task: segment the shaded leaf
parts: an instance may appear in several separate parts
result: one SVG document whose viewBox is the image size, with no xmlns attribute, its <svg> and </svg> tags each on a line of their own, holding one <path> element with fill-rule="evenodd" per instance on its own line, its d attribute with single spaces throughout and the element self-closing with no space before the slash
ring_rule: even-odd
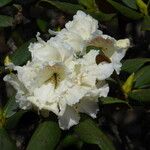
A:
<svg viewBox="0 0 150 150">
<path fill-rule="evenodd" d="M 0 129 L 0 149 L 3 150 L 17 150 L 15 143 L 13 142 L 7 133 L 5 129 L 1 128 Z"/>
<path fill-rule="evenodd" d="M 123 0 L 121 1 L 129 7 L 136 10 L 138 9 L 136 2 L 136 0 Z"/>
<path fill-rule="evenodd" d="M 68 2 L 62 2 L 51 0 L 42 0 L 39 2 L 45 2 L 49 3 L 54 6 L 63 11 L 71 14 L 75 14 L 78 10 L 83 10 L 85 9 L 81 6 L 76 4 L 66 3 Z"/>
<path fill-rule="evenodd" d="M 14 96 L 10 98 L 5 106 L 3 111 L 3 115 L 7 118 L 8 118 L 15 114 L 18 107 L 18 105 L 15 100 L 15 96 Z"/>
<path fill-rule="evenodd" d="M 37 24 L 39 28 L 42 32 L 46 32 L 47 30 L 48 24 L 45 20 L 39 19 L 37 19 Z"/>
<path fill-rule="evenodd" d="M 101 149 L 102 150 L 115 150 L 115 149 L 112 143 L 109 139 L 96 125 L 92 120 L 88 119 L 86 120 L 85 120 L 79 123 L 75 128 L 75 132 L 79 137 L 82 140 L 87 143 L 93 144 L 97 144 Z"/>
<path fill-rule="evenodd" d="M 12 1 L 13 0 L 0 0 L 0 7 L 2 7 L 6 5 Z"/>
<path fill-rule="evenodd" d="M 150 87 L 150 65 L 146 66 L 140 69 L 135 75 L 135 83 L 134 87 L 137 88 L 143 88 Z"/>
<path fill-rule="evenodd" d="M 125 72 L 131 73 L 135 72 L 145 64 L 145 63 L 150 62 L 150 58 L 137 58 L 135 59 L 129 59 L 124 62 L 121 69 L 123 71 L 127 71 Z"/>
<path fill-rule="evenodd" d="M 101 99 L 100 97 L 100 101 L 101 101 L 103 105 L 112 104 L 127 104 L 128 106 L 128 102 L 117 98 L 111 97 L 102 97 Z"/>
<path fill-rule="evenodd" d="M 10 56 L 10 60 L 16 65 L 23 65 L 24 64 L 30 59 L 31 55 L 29 51 L 28 52 L 28 47 L 30 43 L 35 41 L 35 39 L 31 39 L 31 40 L 25 43 L 20 47 L 11 55 Z"/>
<path fill-rule="evenodd" d="M 130 92 L 128 96 L 129 96 L 129 98 L 142 102 L 150 102 L 150 89 L 141 89 L 137 90 L 133 90 L 132 92 Z"/>
<path fill-rule="evenodd" d="M 8 27 L 13 25 L 13 18 L 9 16 L 4 15 L 0 15 L 0 27 Z"/>
<path fill-rule="evenodd" d="M 150 16 L 146 15 L 148 16 L 145 16 L 143 22 L 142 23 L 141 30 L 146 30 L 150 31 Z"/>
<path fill-rule="evenodd" d="M 47 121 L 43 123 L 39 125 L 39 126 L 34 133 L 31 138 L 27 147 L 27 150 L 54 150 L 59 141 L 61 132 L 59 127 L 57 123 L 51 121 Z"/>
<path fill-rule="evenodd" d="M 7 119 L 6 118 L 5 125 L 6 130 L 7 129 L 11 129 L 17 126 L 17 125 L 21 118 L 27 111 L 21 110 L 17 112 L 13 115 Z"/>
<path fill-rule="evenodd" d="M 135 11 L 125 6 L 124 6 L 121 4 L 112 0 L 106 0 L 116 9 L 123 15 L 134 20 L 137 20 L 142 18 L 144 16 L 142 14 Z"/>
</svg>

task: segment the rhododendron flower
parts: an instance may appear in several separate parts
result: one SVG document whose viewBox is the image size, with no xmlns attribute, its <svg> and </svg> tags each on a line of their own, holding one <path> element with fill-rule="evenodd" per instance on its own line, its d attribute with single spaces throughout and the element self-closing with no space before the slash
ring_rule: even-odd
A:
<svg viewBox="0 0 150 150">
<path fill-rule="evenodd" d="M 105 81 L 113 72 L 115 70 L 119 73 L 120 68 L 121 64 L 120 61 L 123 57 L 127 48 L 129 47 L 129 42 L 127 39 L 118 41 L 106 35 L 103 35 L 101 31 L 98 30 L 98 22 L 90 16 L 79 10 L 74 17 L 73 21 L 67 23 L 66 28 L 59 32 L 58 32 L 56 36 L 50 39 L 46 42 L 41 39 L 37 33 L 37 43 L 31 43 L 29 47 L 30 52 L 32 57 L 30 62 L 29 60 L 26 65 L 22 66 L 14 66 L 13 69 L 18 72 L 15 74 L 12 73 L 4 77 L 4 80 L 8 82 L 13 85 L 17 92 L 16 95 L 16 100 L 19 104 L 21 109 L 29 109 L 36 106 L 40 110 L 46 110 L 54 113 L 58 116 L 59 124 L 62 129 L 68 129 L 72 126 L 78 124 L 80 117 L 79 113 L 81 112 L 89 115 L 95 119 L 97 113 L 99 109 L 98 104 L 98 98 L 102 96 L 106 97 L 109 91 L 109 86 Z M 90 46 L 94 47 L 87 51 L 87 49 Z"/>
</svg>

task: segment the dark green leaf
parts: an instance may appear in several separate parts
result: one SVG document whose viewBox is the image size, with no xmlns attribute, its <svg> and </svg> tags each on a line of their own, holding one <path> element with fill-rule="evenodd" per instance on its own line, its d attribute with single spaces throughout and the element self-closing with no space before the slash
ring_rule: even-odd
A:
<svg viewBox="0 0 150 150">
<path fill-rule="evenodd" d="M 106 105 L 104 104 L 118 104 L 116 103 L 123 104 L 127 104 L 128 106 L 128 102 L 117 98 L 109 97 L 102 97 L 101 99 L 100 97 L 100 102 L 101 100 L 102 104 Z"/>
<path fill-rule="evenodd" d="M 137 20 L 142 18 L 144 16 L 142 14 L 132 10 L 133 9 L 127 8 L 129 7 L 124 6 L 121 4 L 112 0 L 106 0 L 116 9 L 123 15 L 134 20 Z"/>
<path fill-rule="evenodd" d="M 31 55 L 29 51 L 28 52 L 28 47 L 30 43 L 35 41 L 35 39 L 31 39 L 31 40 L 25 43 L 20 47 L 11 55 L 10 56 L 10 60 L 16 65 L 23 65 L 24 64 L 30 59 Z"/>
<path fill-rule="evenodd" d="M 146 15 L 148 16 L 145 16 L 141 27 L 142 30 L 146 30 L 150 31 L 150 16 Z"/>
<path fill-rule="evenodd" d="M 48 24 L 45 20 L 39 19 L 37 19 L 37 24 L 39 28 L 42 32 L 46 32 L 47 30 Z"/>
<path fill-rule="evenodd" d="M 86 7 L 88 11 L 97 11 L 98 9 L 97 4 L 96 6 L 95 0 L 85 0 L 87 1 L 83 0 L 79 0 L 79 4 L 80 4 Z"/>
<path fill-rule="evenodd" d="M 0 150 L 17 150 L 15 143 L 13 142 L 5 130 L 6 129 L 0 128 Z"/>
<path fill-rule="evenodd" d="M 48 122 L 45 122 L 39 125 L 39 126 L 34 133 L 31 138 L 27 147 L 27 150 L 54 150 L 59 141 L 61 133 L 60 129 L 57 123 L 50 121 L 46 121 Z"/>
<path fill-rule="evenodd" d="M 6 5 L 13 0 L 0 0 L 0 7 L 2 7 Z"/>
<path fill-rule="evenodd" d="M 122 71 L 127 71 L 125 72 L 131 73 L 135 72 L 146 63 L 149 62 L 150 62 L 150 58 L 137 58 L 135 59 L 129 59 L 124 62 L 122 67 Z"/>
<path fill-rule="evenodd" d="M 136 10 L 138 9 L 136 2 L 136 0 L 123 0 L 121 1 L 129 7 Z"/>
<path fill-rule="evenodd" d="M 27 111 L 21 110 L 17 112 L 12 116 L 7 119 L 6 118 L 5 127 L 7 129 L 12 129 L 17 126 L 17 125 L 21 118 Z"/>
<path fill-rule="evenodd" d="M 150 89 L 141 89 L 137 90 L 133 90 L 132 92 L 130 92 L 128 96 L 129 96 L 129 98 L 142 102 L 150 102 Z"/>
<path fill-rule="evenodd" d="M 15 100 L 15 96 L 14 96 L 10 98 L 5 106 L 3 112 L 3 116 L 4 114 L 5 118 L 8 118 L 15 114 L 18 107 L 18 105 Z"/>
<path fill-rule="evenodd" d="M 45 2 L 49 3 L 54 6 L 63 11 L 71 14 L 75 14 L 78 10 L 83 10 L 85 9 L 81 6 L 76 4 L 66 3 L 68 2 L 62 2 L 51 0 L 42 0 L 39 2 Z"/>
<path fill-rule="evenodd" d="M 137 88 L 143 88 L 150 87 L 150 65 L 146 66 L 140 69 L 135 75 L 135 83 L 134 87 Z"/>
<path fill-rule="evenodd" d="M 0 16 L 0 27 L 8 27 L 13 25 L 13 18 L 9 16 L 1 15 Z"/>
<path fill-rule="evenodd" d="M 112 143 L 109 139 L 96 125 L 92 120 L 88 119 L 87 120 L 83 120 L 85 121 L 79 123 L 75 128 L 75 132 L 79 137 L 82 140 L 87 143 L 93 144 L 97 144 L 101 149 L 102 150 L 115 150 L 115 149 Z"/>
</svg>

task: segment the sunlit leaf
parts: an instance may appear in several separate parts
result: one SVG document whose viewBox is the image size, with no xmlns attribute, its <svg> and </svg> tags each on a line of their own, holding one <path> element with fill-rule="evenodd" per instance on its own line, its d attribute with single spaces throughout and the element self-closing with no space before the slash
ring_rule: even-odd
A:
<svg viewBox="0 0 150 150">
<path fill-rule="evenodd" d="M 135 11 L 119 3 L 112 0 L 106 0 L 116 9 L 123 15 L 134 20 L 137 20 L 142 18 L 144 16 L 142 14 Z"/>
<path fill-rule="evenodd" d="M 75 128 L 75 132 L 79 137 L 82 140 L 87 143 L 93 144 L 97 144 L 100 148 L 102 150 L 115 150 L 115 149 L 112 143 L 106 135 L 102 132 L 100 128 L 97 127 L 97 126 L 92 120 L 88 119 L 86 120 L 85 120 L 79 123 Z"/>
<path fill-rule="evenodd" d="M 27 147 L 27 150 L 54 150 L 59 141 L 61 133 L 60 129 L 57 123 L 51 121 L 47 121 L 43 123 L 39 125 L 39 126 L 34 133 L 31 138 Z"/>
<path fill-rule="evenodd" d="M 4 15 L 0 15 L 0 27 L 8 27 L 13 25 L 13 18 L 9 16 Z"/>
</svg>

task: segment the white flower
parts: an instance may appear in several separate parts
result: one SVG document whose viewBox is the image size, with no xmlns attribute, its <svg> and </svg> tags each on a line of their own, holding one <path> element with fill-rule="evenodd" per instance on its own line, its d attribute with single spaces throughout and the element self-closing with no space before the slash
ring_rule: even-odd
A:
<svg viewBox="0 0 150 150">
<path fill-rule="evenodd" d="M 72 126 L 79 123 L 80 117 L 79 112 L 85 113 L 95 118 L 98 111 L 98 98 L 102 96 L 106 97 L 109 91 L 109 87 L 105 80 L 113 73 L 114 69 L 119 72 L 121 64 L 120 61 L 124 55 L 126 50 L 129 46 L 129 39 L 116 41 L 116 40 L 106 35 L 103 35 L 101 31 L 97 29 L 98 27 L 98 22 L 90 16 L 81 11 L 78 11 L 73 20 L 66 24 L 66 28 L 61 31 L 54 37 L 50 39 L 46 42 L 41 39 L 37 33 L 37 38 L 38 42 L 30 44 L 29 49 L 32 57 L 30 62 L 29 60 L 26 65 L 22 66 L 14 66 L 13 69 L 18 72 L 16 75 L 11 73 L 12 74 L 4 76 L 4 80 L 8 82 L 13 85 L 17 92 L 16 95 L 16 100 L 19 104 L 21 109 L 28 109 L 35 106 L 40 110 L 47 110 L 52 112 L 57 115 L 59 120 L 59 124 L 62 129 L 68 129 Z M 86 48 L 91 45 L 95 47 L 86 53 Z"/>
</svg>

